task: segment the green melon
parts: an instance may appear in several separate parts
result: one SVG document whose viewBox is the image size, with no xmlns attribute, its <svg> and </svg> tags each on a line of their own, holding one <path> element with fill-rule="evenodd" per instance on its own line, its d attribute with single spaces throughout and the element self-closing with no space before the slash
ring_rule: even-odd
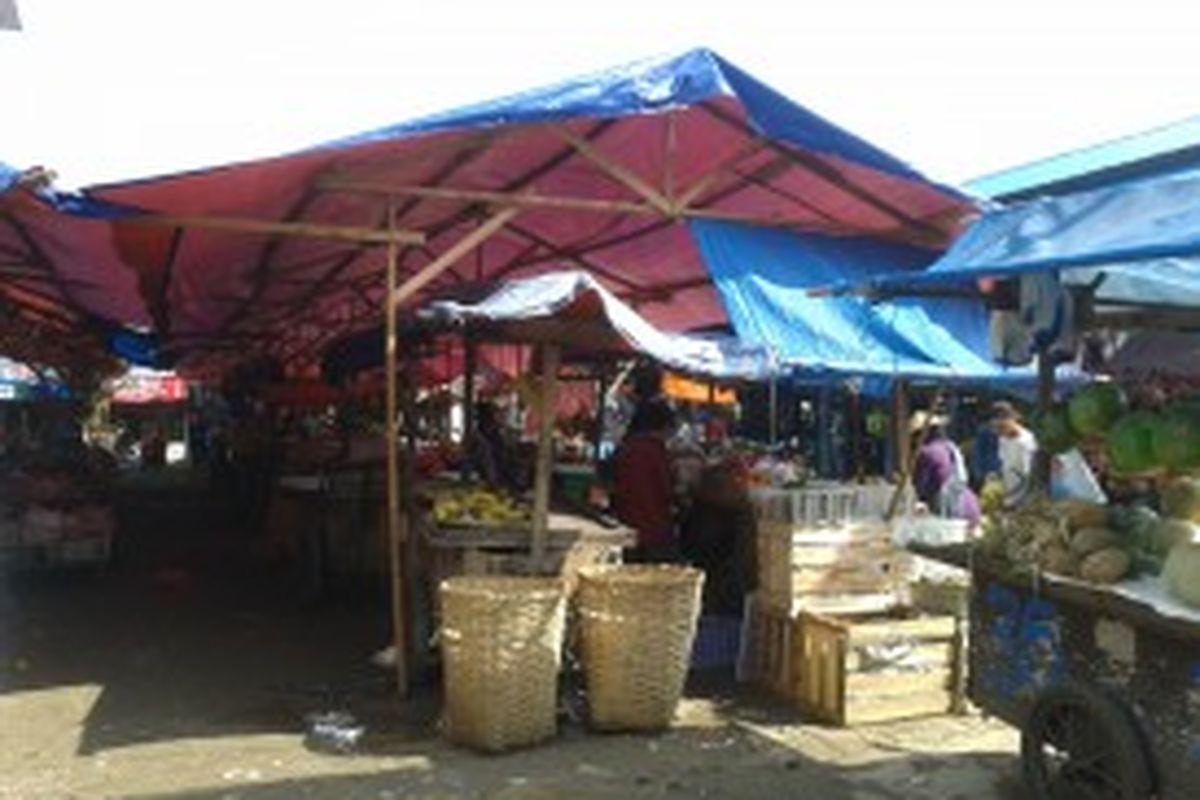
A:
<svg viewBox="0 0 1200 800">
<path fill-rule="evenodd" d="M 1159 416 L 1153 428 L 1152 440 L 1155 459 L 1163 466 L 1173 471 L 1187 471 L 1200 465 L 1200 412 L 1192 408 L 1179 407 L 1171 409 Z"/>
<path fill-rule="evenodd" d="M 1155 458 L 1153 436 L 1156 420 L 1154 415 L 1147 412 L 1133 412 L 1120 418 L 1108 433 L 1108 456 L 1111 466 L 1117 473 L 1127 475 L 1137 475 L 1153 471 L 1159 465 Z"/>
<path fill-rule="evenodd" d="M 1068 416 L 1071 427 L 1077 435 L 1086 437 L 1099 436 L 1108 431 L 1125 410 L 1125 402 L 1119 388 L 1114 383 L 1095 383 L 1084 388 L 1074 395 L 1068 405 Z"/>
<path fill-rule="evenodd" d="M 1069 419 L 1067 409 L 1059 407 L 1041 414 L 1035 419 L 1035 427 L 1039 446 L 1054 454 L 1063 453 L 1073 448 L 1076 443 L 1076 436 Z"/>
</svg>

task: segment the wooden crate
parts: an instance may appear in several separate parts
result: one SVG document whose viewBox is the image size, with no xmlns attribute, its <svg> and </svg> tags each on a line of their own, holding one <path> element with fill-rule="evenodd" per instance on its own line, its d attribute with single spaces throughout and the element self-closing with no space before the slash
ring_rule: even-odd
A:
<svg viewBox="0 0 1200 800">
<path fill-rule="evenodd" d="M 795 618 L 791 613 L 773 608 L 760 602 L 756 594 L 748 600 L 743 628 L 743 655 L 740 671 L 745 679 L 774 694 L 791 699 L 794 685 L 791 666 L 792 648 L 792 634 Z"/>
<path fill-rule="evenodd" d="M 787 523 L 760 522 L 757 535 L 758 593 L 762 604 L 783 612 L 809 611 L 834 614 L 853 614 L 883 611 L 896 605 L 897 591 L 905 583 L 910 557 L 892 543 L 890 529 L 884 523 L 850 523 L 839 527 L 799 529 Z"/>
<path fill-rule="evenodd" d="M 907 617 L 901 612 L 864 618 L 841 618 L 801 612 L 792 633 L 792 659 L 796 699 L 802 710 L 824 721 L 844 726 L 947 713 L 959 707 L 957 696 L 962 660 L 961 634 L 957 619 L 947 615 Z"/>
</svg>

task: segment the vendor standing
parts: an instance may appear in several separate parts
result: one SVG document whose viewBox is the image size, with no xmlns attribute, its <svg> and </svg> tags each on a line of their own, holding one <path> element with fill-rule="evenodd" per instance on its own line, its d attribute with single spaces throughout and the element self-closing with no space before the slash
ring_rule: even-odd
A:
<svg viewBox="0 0 1200 800">
<path fill-rule="evenodd" d="M 634 562 L 671 562 L 679 560 L 680 555 L 674 508 L 673 474 L 667 444 L 675 429 L 675 414 L 664 399 L 655 398 L 642 401 L 635 411 L 626 436 L 615 454 L 613 501 L 617 518 L 636 531 L 637 545 L 628 560 Z"/>
<path fill-rule="evenodd" d="M 494 488 L 513 489 L 515 485 L 511 448 L 504 432 L 497 406 L 489 401 L 481 401 L 475 405 L 474 428 L 469 435 L 466 445 L 466 454 L 469 470 L 483 482 Z"/>
<path fill-rule="evenodd" d="M 917 412 L 910 423 L 910 432 L 919 439 L 916 443 L 919 448 L 913 476 L 914 489 L 919 500 L 933 513 L 941 517 L 963 519 L 974 525 L 979 524 L 981 515 L 979 501 L 970 487 L 965 460 L 961 451 L 946 433 L 947 418 L 941 415 Z"/>
<path fill-rule="evenodd" d="M 999 475 L 1004 491 L 1006 504 L 1011 505 L 1019 501 L 1025 494 L 1030 485 L 1033 473 L 1037 444 L 1035 435 L 1022 424 L 1020 415 L 1011 403 L 1000 401 L 993 405 L 991 418 L 993 428 L 998 436 Z"/>
</svg>

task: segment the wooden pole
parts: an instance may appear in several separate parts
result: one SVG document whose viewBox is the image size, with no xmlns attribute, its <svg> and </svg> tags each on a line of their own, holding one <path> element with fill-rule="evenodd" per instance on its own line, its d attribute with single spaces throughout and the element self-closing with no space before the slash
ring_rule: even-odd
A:
<svg viewBox="0 0 1200 800">
<path fill-rule="evenodd" d="M 769 386 L 769 396 L 768 400 L 769 408 L 769 442 L 772 447 L 778 443 L 779 434 L 778 415 L 778 380 L 776 375 L 771 376 Z"/>
<path fill-rule="evenodd" d="M 1055 382 L 1056 374 L 1054 358 L 1050 355 L 1044 352 L 1038 355 L 1038 404 L 1039 410 L 1043 415 L 1053 409 L 1054 404 Z M 1035 489 L 1049 490 L 1052 472 L 1052 456 L 1049 451 L 1043 448 L 1039 448 L 1035 456 L 1033 482 Z"/>
<path fill-rule="evenodd" d="M 910 435 L 908 431 L 909 403 L 907 382 L 897 379 L 893 386 L 891 407 L 890 434 L 894 464 L 894 468 L 898 470 L 896 488 L 884 519 L 890 522 L 899 511 L 904 494 L 907 490 L 912 472 L 915 468 L 915 457 L 919 450 L 911 446 Z M 924 436 L 923 429 L 920 436 Z"/>
<path fill-rule="evenodd" d="M 862 483 L 864 478 L 864 471 L 862 445 L 862 429 L 863 425 L 861 399 L 857 387 L 852 385 L 847 387 L 847 415 L 852 464 L 852 472 L 855 482 Z"/>
<path fill-rule="evenodd" d="M 389 301 L 394 295 L 397 277 L 397 248 L 395 240 L 389 240 L 387 247 L 386 280 L 388 289 L 385 304 L 385 423 L 384 430 L 386 453 L 386 513 L 391 581 L 392 618 L 397 688 L 401 697 L 407 696 L 409 686 L 406 606 L 403 573 L 403 549 L 399 495 L 399 479 L 397 413 L 397 304 Z M 393 200 L 387 199 L 387 212 L 389 230 L 395 227 Z"/>
<path fill-rule="evenodd" d="M 477 228 L 469 233 L 411 276 L 399 287 L 389 286 L 390 305 L 401 305 L 487 239 L 501 229 L 520 212 L 516 208 L 506 208 L 493 215 Z"/>
<path fill-rule="evenodd" d="M 600 461 L 606 425 L 608 380 L 609 376 L 607 364 L 600 368 L 597 380 L 597 406 L 595 416 L 593 436 L 593 443 L 594 457 L 597 465 Z"/>
<path fill-rule="evenodd" d="M 402 243 L 413 245 L 425 244 L 425 236 L 421 232 L 396 229 L 393 223 L 386 231 L 358 226 L 349 226 L 296 222 L 267 221 L 242 218 L 190 215 L 146 215 L 120 218 L 121 223 L 181 228 L 206 229 L 234 233 L 275 236 L 289 236 L 347 241 L 368 244 Z"/>
<path fill-rule="evenodd" d="M 592 144 L 582 137 L 577 135 L 564 126 L 555 129 L 566 141 L 570 143 L 583 158 L 591 162 L 607 175 L 617 182 L 624 185 L 664 215 L 669 217 L 675 215 L 676 209 L 670 200 L 630 169 L 598 151 Z"/>
<path fill-rule="evenodd" d="M 471 441 L 476 426 L 475 411 L 475 384 L 476 356 L 477 352 L 474 339 L 469 333 L 464 333 L 463 339 L 464 355 L 463 415 L 464 445 Z M 465 459 L 463 465 L 463 479 L 467 478 L 471 470 L 470 459 Z"/>
<path fill-rule="evenodd" d="M 514 207 L 547 208 L 587 212 L 635 214 L 661 216 L 661 210 L 646 204 L 627 201 L 592 198 L 545 195 L 533 192 L 506 192 L 411 185 L 392 185 L 384 183 L 339 180 L 322 182 L 321 187 L 326 190 L 352 193 L 409 196 L 425 200 L 473 203 L 489 203 Z"/>
<path fill-rule="evenodd" d="M 405 451 L 398 494 L 402 503 L 399 528 L 402 551 L 402 569 L 407 613 L 404 640 L 408 647 L 407 673 L 410 677 L 427 663 L 427 653 L 419 644 L 430 641 L 432 616 L 427 603 L 418 595 L 422 579 L 416 517 L 418 511 L 415 503 L 418 424 L 414 355 L 411 348 L 405 349 L 403 371 L 403 385 L 397 392 L 401 414 L 404 420 Z"/>
<path fill-rule="evenodd" d="M 532 556 L 534 565 L 540 567 L 544 558 L 548 528 L 548 518 L 553 462 L 553 436 L 555 411 L 557 406 L 557 376 L 560 359 L 560 347 L 556 344 L 542 345 L 542 382 L 539 400 L 539 429 L 535 478 L 532 536 Z"/>
</svg>

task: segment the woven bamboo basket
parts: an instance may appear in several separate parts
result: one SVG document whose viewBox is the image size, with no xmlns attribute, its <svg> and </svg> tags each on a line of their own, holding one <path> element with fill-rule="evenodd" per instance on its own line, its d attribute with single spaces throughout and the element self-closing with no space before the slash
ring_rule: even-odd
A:
<svg viewBox="0 0 1200 800">
<path fill-rule="evenodd" d="M 581 621 L 581 639 L 591 724 L 597 730 L 661 730 L 671 725 L 687 674 L 699 616 L 703 573 L 690 567 L 648 566 L 586 567 L 579 574 L 578 603 Z"/>
<path fill-rule="evenodd" d="M 444 734 L 450 741 L 487 752 L 498 752 L 531 745 L 556 735 L 557 690 L 565 623 L 566 598 L 562 583 L 558 579 L 491 576 L 451 577 L 440 584 L 442 623 L 441 638 L 445 695 Z"/>
</svg>

